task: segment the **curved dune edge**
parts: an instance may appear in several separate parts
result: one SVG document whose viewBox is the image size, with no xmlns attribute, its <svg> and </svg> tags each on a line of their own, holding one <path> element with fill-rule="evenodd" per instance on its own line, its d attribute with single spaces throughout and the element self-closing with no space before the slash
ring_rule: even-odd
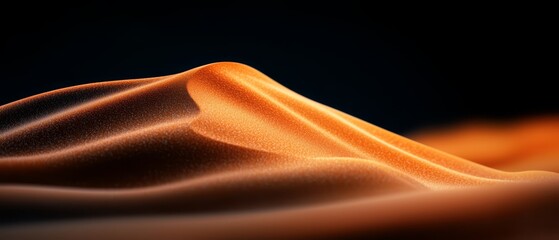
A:
<svg viewBox="0 0 559 240">
<path fill-rule="evenodd" d="M 495 220 L 506 215 L 549 217 L 548 199 L 557 199 L 556 189 L 559 174 L 548 171 L 507 172 L 480 165 L 410 140 L 296 94 L 254 69 L 238 63 L 215 63 L 165 77 L 95 83 L 52 91 L 0 106 L 0 215 L 0 235 L 25 237 L 56 236 L 91 233 L 105 229 L 106 238 L 162 235 L 168 237 L 215 237 L 215 228 L 234 237 L 284 236 L 291 237 L 366 234 L 396 234 L 394 228 L 415 229 L 423 234 L 440 232 L 439 224 L 450 221 L 473 224 L 471 231 L 484 231 L 486 214 L 475 209 L 482 208 L 495 213 Z M 546 224 L 534 226 L 521 222 L 529 229 L 539 229 L 548 234 L 558 234 Z M 346 219 L 335 228 L 327 219 Z M 503 225 L 496 225 L 495 234 L 507 233 Z M 539 208 L 526 208 L 525 204 L 541 203 Z M 261 224 L 260 230 L 246 227 Z"/>
<path fill-rule="evenodd" d="M 408 193 L 375 198 L 360 199 L 328 204 L 266 211 L 200 215 L 160 215 L 110 218 L 87 220 L 67 221 L 6 227 L 0 233 L 0 237 L 8 239 L 104 239 L 123 238 L 146 239 L 260 239 L 264 238 L 281 239 L 327 239 L 372 237 L 376 239 L 429 239 L 433 238 L 474 239 L 554 239 L 559 236 L 557 218 L 559 210 L 555 202 L 559 196 L 558 182 L 550 182 L 545 184 L 522 184 L 487 187 L 474 189 Z"/>
</svg>

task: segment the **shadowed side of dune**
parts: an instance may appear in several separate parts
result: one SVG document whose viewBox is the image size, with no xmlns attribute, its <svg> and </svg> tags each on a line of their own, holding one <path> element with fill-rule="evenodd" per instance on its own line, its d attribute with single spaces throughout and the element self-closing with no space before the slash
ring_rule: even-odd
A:
<svg viewBox="0 0 559 240">
<path fill-rule="evenodd" d="M 559 195 L 557 181 L 535 186 L 531 184 L 510 185 L 498 187 L 449 191 L 423 192 L 377 198 L 363 199 L 332 204 L 308 206 L 301 208 L 282 209 L 256 212 L 250 211 L 239 213 L 204 215 L 159 215 L 56 222 L 30 225 L 10 226 L 0 232 L 0 237 L 24 239 L 117 239 L 122 238 L 149 239 L 229 239 L 233 238 L 252 239 L 333 239 L 346 238 L 402 239 L 554 239 L 559 236 L 557 218 L 559 209 L 555 203 Z"/>
</svg>

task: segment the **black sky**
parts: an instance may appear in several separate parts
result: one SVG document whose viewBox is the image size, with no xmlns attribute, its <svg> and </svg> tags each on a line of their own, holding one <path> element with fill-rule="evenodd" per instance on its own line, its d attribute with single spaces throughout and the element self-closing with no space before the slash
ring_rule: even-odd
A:
<svg viewBox="0 0 559 240">
<path fill-rule="evenodd" d="M 272 4 L 268 6 L 231 3 L 189 3 L 183 6 L 127 4 L 100 5 L 92 3 L 73 5 L 4 6 L 0 17 L 3 34 L 0 43 L 0 77 L 2 82 L 0 104 L 4 104 L 24 97 L 54 89 L 89 82 L 165 75 L 184 71 L 197 66 L 218 61 L 237 61 L 253 66 L 282 84 L 305 96 L 401 134 L 418 128 L 476 118 L 500 119 L 537 114 L 559 113 L 558 89 L 552 87 L 559 78 L 556 71 L 557 55 L 556 18 L 550 6 L 485 6 L 448 6 L 434 5 L 368 6 L 362 2 L 343 1 L 343 4 L 329 5 Z"/>
</svg>

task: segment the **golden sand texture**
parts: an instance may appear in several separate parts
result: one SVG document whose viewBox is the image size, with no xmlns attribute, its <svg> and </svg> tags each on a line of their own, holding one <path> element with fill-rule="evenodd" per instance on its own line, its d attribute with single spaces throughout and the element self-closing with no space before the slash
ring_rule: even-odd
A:
<svg viewBox="0 0 559 240">
<path fill-rule="evenodd" d="M 61 89 L 26 98 L 0 107 L 0 239 L 217 239 L 328 238 L 367 236 L 399 238 L 416 237 L 440 237 L 492 239 L 532 236 L 550 237 L 559 235 L 559 207 L 553 203 L 559 200 L 559 173 L 537 168 L 511 172 L 485 166 L 455 156 L 395 134 L 356 118 L 298 95 L 251 67 L 237 63 L 224 62 L 206 65 L 178 74 L 163 77 L 95 83 Z"/>
</svg>

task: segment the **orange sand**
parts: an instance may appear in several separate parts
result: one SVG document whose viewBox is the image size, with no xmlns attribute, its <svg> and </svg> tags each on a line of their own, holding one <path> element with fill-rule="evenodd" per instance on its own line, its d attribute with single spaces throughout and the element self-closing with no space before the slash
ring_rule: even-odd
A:
<svg viewBox="0 0 559 240">
<path fill-rule="evenodd" d="M 455 155 L 495 168 L 510 171 L 541 170 L 559 172 L 559 117 L 546 116 L 505 123 L 476 121 L 442 129 L 420 132 L 415 134 L 411 137 L 420 142 Z"/>
<path fill-rule="evenodd" d="M 400 237 L 440 237 L 488 239 L 511 238 L 526 236 L 551 237 L 559 235 L 559 209 L 554 202 L 559 200 L 559 174 L 525 167 L 523 172 L 508 172 L 483 166 L 423 145 L 298 95 L 254 69 L 238 63 L 215 63 L 166 77 L 96 83 L 56 90 L 0 106 L 0 235 L 0 239 L 153 239 L 231 238 L 236 239 L 302 238 L 335 238 L 353 236 Z"/>
</svg>

